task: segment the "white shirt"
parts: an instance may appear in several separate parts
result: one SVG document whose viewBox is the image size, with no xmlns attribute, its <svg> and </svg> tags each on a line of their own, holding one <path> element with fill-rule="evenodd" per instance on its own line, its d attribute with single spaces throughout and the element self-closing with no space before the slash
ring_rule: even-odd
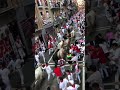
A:
<svg viewBox="0 0 120 90">
<path fill-rule="evenodd" d="M 35 55 L 35 60 L 37 61 L 37 65 L 39 65 L 40 64 L 39 55 Z"/>
<path fill-rule="evenodd" d="M 85 61 L 88 66 L 92 65 L 92 61 L 90 57 L 90 55 L 85 55 Z"/>
<path fill-rule="evenodd" d="M 65 29 L 62 29 L 62 32 L 65 33 Z"/>
<path fill-rule="evenodd" d="M 24 61 L 23 59 L 17 59 L 15 63 L 15 65 L 16 69 L 20 69 L 21 67 L 21 63 L 25 62 Z"/>
<path fill-rule="evenodd" d="M 120 24 L 118 24 L 116 28 L 116 30 L 120 31 Z"/>
<path fill-rule="evenodd" d="M 49 65 L 47 66 L 45 66 L 45 69 L 48 75 L 50 73 L 53 71 Z"/>
<path fill-rule="evenodd" d="M 8 76 L 10 72 L 9 69 L 6 68 L 2 69 L 4 70 L 0 69 L 0 75 L 3 81 L 4 80 L 9 80 L 9 77 Z"/>
<path fill-rule="evenodd" d="M 57 33 L 58 38 L 61 40 L 63 39 L 62 35 L 59 33 Z"/>
<path fill-rule="evenodd" d="M 73 78 L 73 74 L 71 73 L 67 76 L 69 81 L 71 80 L 75 80 Z"/>
<path fill-rule="evenodd" d="M 86 16 L 87 18 L 90 17 L 90 20 L 93 25 L 95 18 L 95 13 L 92 9 Z"/>
<path fill-rule="evenodd" d="M 63 79 L 65 86 L 66 89 L 67 87 L 68 81 L 69 80 L 65 78 Z"/>
<path fill-rule="evenodd" d="M 105 43 L 103 44 L 99 44 L 99 46 L 103 49 L 104 53 L 108 53 L 108 51 L 107 44 Z"/>
<path fill-rule="evenodd" d="M 40 56 L 44 56 L 44 51 L 39 51 L 38 55 Z"/>
<path fill-rule="evenodd" d="M 81 49 L 80 44 L 76 44 L 76 45 L 80 50 L 80 47 Z"/>
<path fill-rule="evenodd" d="M 63 82 L 60 82 L 59 87 L 61 90 L 66 90 L 68 82 L 69 81 L 65 78 L 64 80 L 63 78 Z"/>
<path fill-rule="evenodd" d="M 8 65 L 7 68 L 13 69 L 14 71 L 15 67 L 15 62 L 12 60 L 11 60 Z"/>
<path fill-rule="evenodd" d="M 69 52 L 70 53 L 72 54 L 73 53 L 73 49 L 70 49 Z"/>
<path fill-rule="evenodd" d="M 72 36 L 75 36 L 75 31 L 73 29 L 71 32 Z"/>
<path fill-rule="evenodd" d="M 77 90 L 77 89 L 71 86 L 67 87 L 67 90 Z"/>
<path fill-rule="evenodd" d="M 95 72 L 89 76 L 89 77 L 86 81 L 90 83 L 92 85 L 94 83 L 98 83 L 101 87 L 102 85 L 102 79 L 101 75 L 99 71 L 97 71 Z"/>
<path fill-rule="evenodd" d="M 18 43 L 17 40 L 15 43 L 17 47 L 17 48 L 21 48 L 22 46 L 21 42 Z"/>
<path fill-rule="evenodd" d="M 120 48 L 119 48 L 115 50 L 112 49 L 111 52 L 112 56 L 113 54 L 112 59 L 113 60 L 118 59 L 119 61 L 119 65 L 120 63 Z"/>
<path fill-rule="evenodd" d="M 80 65 L 76 64 L 78 65 L 75 65 L 75 71 L 76 73 L 80 73 L 81 72 L 80 68 L 77 67 Z"/>
<path fill-rule="evenodd" d="M 75 87 L 70 86 L 66 88 L 68 89 L 66 90 L 79 90 L 77 89 L 81 86 L 76 84 L 75 83 Z"/>
<path fill-rule="evenodd" d="M 78 56 L 74 56 L 71 60 L 72 61 L 78 61 Z"/>
</svg>

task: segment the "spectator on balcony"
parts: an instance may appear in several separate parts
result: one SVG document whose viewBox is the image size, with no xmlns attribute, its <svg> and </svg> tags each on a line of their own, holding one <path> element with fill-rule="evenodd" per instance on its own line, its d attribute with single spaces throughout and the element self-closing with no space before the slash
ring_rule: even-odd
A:
<svg viewBox="0 0 120 90">
<path fill-rule="evenodd" d="M 25 53 L 23 47 L 24 49 L 24 47 L 21 41 L 19 35 L 18 38 L 17 38 L 15 43 L 17 47 L 19 54 L 22 59 L 25 57 Z"/>
<path fill-rule="evenodd" d="M 95 24 L 96 12 L 96 10 L 93 10 L 89 11 L 86 15 L 86 21 L 88 26 L 91 26 L 92 24 L 92 28 Z"/>
<path fill-rule="evenodd" d="M 2 65 L 0 65 L 0 73 L 1 79 L 5 86 L 5 89 L 1 89 L 4 90 L 11 90 L 11 88 L 9 76 L 10 72 L 9 69 L 6 68 L 5 64 L 2 63 Z"/>
<path fill-rule="evenodd" d="M 98 83 L 102 88 L 103 86 L 103 84 L 101 75 L 99 71 L 98 72 L 95 66 L 90 66 L 90 70 L 92 73 L 88 78 L 86 81 L 87 82 L 90 84 L 91 87 L 93 83 Z"/>
</svg>

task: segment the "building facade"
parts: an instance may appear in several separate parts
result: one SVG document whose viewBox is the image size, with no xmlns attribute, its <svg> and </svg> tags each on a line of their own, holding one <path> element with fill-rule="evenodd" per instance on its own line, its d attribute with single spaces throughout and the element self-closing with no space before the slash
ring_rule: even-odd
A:
<svg viewBox="0 0 120 90">
<path fill-rule="evenodd" d="M 34 22 L 34 1 L 32 0 L 0 0 L 0 42 L 2 42 L 4 41 L 5 43 L 10 45 L 9 48 L 9 49 L 13 51 L 15 55 L 19 55 L 18 50 L 15 44 L 15 41 L 17 37 L 20 37 L 20 41 L 21 39 L 23 46 L 26 48 L 24 48 L 26 55 L 30 55 L 32 53 L 30 49 L 31 46 L 30 45 L 32 33 L 34 32 L 34 28 L 32 27 Z M 1 53 L 2 57 L 4 56 L 5 58 L 6 53 L 4 52 L 3 54 L 3 49 L 0 48 L 2 52 Z M 31 28 L 25 27 L 25 23 L 27 27 L 28 23 L 29 25 L 29 27 L 31 22 Z M 9 37 L 8 40 L 5 40 L 3 39 L 7 37 Z M 3 47 L 5 46 L 1 43 L 0 44 L 1 48 L 3 45 Z M 30 8 L 31 10 L 31 11 L 29 10 Z M 6 52 L 8 52 L 7 50 Z"/>
</svg>

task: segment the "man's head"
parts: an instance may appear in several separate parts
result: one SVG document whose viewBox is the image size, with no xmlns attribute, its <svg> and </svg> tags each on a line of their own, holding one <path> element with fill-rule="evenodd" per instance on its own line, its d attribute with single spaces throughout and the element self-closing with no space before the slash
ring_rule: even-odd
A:
<svg viewBox="0 0 120 90">
<path fill-rule="evenodd" d="M 95 65 L 92 65 L 91 64 L 90 69 L 92 72 L 96 72 L 96 70 L 97 70 Z"/>
<path fill-rule="evenodd" d="M 63 77 L 59 77 L 60 82 L 62 82 L 63 81 Z"/>
<path fill-rule="evenodd" d="M 113 49 L 117 49 L 118 45 L 117 43 L 113 43 L 112 46 Z"/>
<path fill-rule="evenodd" d="M 73 58 L 75 55 L 76 54 L 72 54 Z"/>
<path fill-rule="evenodd" d="M 92 90 L 99 90 L 100 88 L 98 83 L 93 83 L 92 86 Z"/>
<path fill-rule="evenodd" d="M 47 61 L 46 63 L 45 63 L 47 67 L 48 65 Z"/>
<path fill-rule="evenodd" d="M 66 74 L 69 74 L 70 72 L 70 70 L 66 70 Z"/>
</svg>

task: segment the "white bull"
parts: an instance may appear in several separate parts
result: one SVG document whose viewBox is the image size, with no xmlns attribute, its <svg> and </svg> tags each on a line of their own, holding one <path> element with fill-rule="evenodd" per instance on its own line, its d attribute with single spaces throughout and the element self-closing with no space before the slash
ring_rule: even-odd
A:
<svg viewBox="0 0 120 90">
<path fill-rule="evenodd" d="M 40 84 L 44 77 L 43 76 L 44 74 L 40 65 L 35 71 L 35 80 L 33 84 L 32 85 L 32 90 L 37 90 L 37 86 L 38 88 Z"/>
<path fill-rule="evenodd" d="M 69 46 L 70 44 L 70 39 L 66 39 L 64 43 L 65 46 Z"/>
<path fill-rule="evenodd" d="M 58 58 L 63 58 L 65 53 L 65 51 L 62 47 L 57 53 Z"/>
<path fill-rule="evenodd" d="M 64 41 L 61 41 L 58 45 L 58 49 L 62 48 L 64 44 Z"/>
</svg>

